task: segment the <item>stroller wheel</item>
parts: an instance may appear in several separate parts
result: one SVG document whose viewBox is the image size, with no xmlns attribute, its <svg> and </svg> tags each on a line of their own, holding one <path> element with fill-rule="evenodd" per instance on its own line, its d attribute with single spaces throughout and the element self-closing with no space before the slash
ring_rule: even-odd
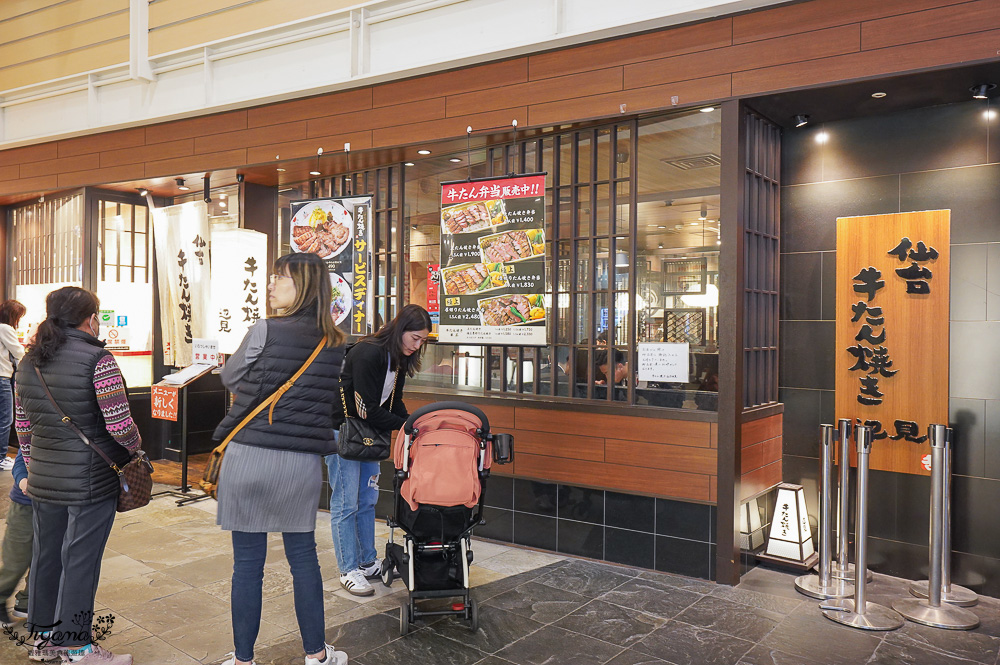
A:
<svg viewBox="0 0 1000 665">
<path fill-rule="evenodd" d="M 384 586 L 389 587 L 391 586 L 394 576 L 394 568 L 390 559 L 386 559 L 382 561 L 382 568 L 380 576 Z"/>
<path fill-rule="evenodd" d="M 405 637 L 408 633 L 410 628 L 410 618 L 409 614 L 410 610 L 410 606 L 408 601 L 404 601 L 400 609 L 400 635 Z"/>
<path fill-rule="evenodd" d="M 474 632 L 478 630 L 479 626 L 478 605 L 476 601 L 471 598 L 468 603 L 470 625 L 470 629 Z"/>
</svg>

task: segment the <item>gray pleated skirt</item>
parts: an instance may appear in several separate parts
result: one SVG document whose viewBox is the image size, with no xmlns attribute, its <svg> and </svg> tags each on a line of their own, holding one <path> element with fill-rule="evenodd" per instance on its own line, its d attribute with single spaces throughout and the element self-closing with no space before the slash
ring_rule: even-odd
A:
<svg viewBox="0 0 1000 665">
<path fill-rule="evenodd" d="M 248 532 L 314 532 L 321 488 L 323 459 L 320 455 L 244 445 L 233 441 L 227 447 L 220 472 L 218 495 L 217 523 L 225 530 Z"/>
</svg>

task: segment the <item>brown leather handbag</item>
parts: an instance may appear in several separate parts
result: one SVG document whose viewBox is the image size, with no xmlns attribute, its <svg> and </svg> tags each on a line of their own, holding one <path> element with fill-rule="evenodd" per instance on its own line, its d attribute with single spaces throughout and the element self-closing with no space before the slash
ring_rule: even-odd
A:
<svg viewBox="0 0 1000 665">
<path fill-rule="evenodd" d="M 146 456 L 145 452 L 140 449 L 124 467 L 120 467 L 98 446 L 94 446 L 90 440 L 59 406 L 48 387 L 36 364 L 34 370 L 50 402 L 60 417 L 81 439 L 84 443 L 99 454 L 118 476 L 120 484 L 120 490 L 117 503 L 117 512 L 124 512 L 145 506 L 150 502 L 151 495 L 153 466 Z"/>
<path fill-rule="evenodd" d="M 268 417 L 268 424 L 272 423 L 274 408 L 277 402 L 293 385 L 312 363 L 327 343 L 327 337 L 324 336 L 312 353 L 299 370 L 276 391 L 254 409 L 230 432 L 222 443 L 213 450 L 199 485 L 204 492 L 216 500 L 222 463 L 226 447 L 236 434 L 256 416 L 270 405 Z"/>
</svg>

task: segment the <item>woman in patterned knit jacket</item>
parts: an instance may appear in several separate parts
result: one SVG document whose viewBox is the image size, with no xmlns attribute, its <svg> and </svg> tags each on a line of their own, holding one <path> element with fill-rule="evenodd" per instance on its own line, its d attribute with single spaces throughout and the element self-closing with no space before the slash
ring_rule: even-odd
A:
<svg viewBox="0 0 1000 665">
<path fill-rule="evenodd" d="M 28 469 L 27 492 L 33 503 L 35 544 L 30 569 L 27 629 L 40 636 L 31 658 L 35 660 L 56 659 L 80 665 L 132 665 L 131 655 L 114 655 L 92 642 L 92 618 L 102 556 L 115 517 L 119 485 L 118 476 L 93 448 L 98 447 L 121 468 L 139 449 L 142 442 L 129 410 L 125 383 L 116 361 L 99 338 L 99 301 L 92 292 L 76 287 L 62 287 L 46 296 L 46 319 L 39 326 L 34 345 L 25 356 L 16 373 L 15 422 L 21 453 Z M 60 418 L 35 371 L 37 367 L 60 409 L 86 434 L 93 447 L 89 446 Z"/>
</svg>

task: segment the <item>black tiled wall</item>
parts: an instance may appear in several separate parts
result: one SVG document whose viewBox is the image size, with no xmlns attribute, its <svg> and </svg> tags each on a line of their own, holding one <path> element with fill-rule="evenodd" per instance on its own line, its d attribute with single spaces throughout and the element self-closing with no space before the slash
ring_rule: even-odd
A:
<svg viewBox="0 0 1000 665">
<path fill-rule="evenodd" d="M 550 483 L 544 483 L 495 475 L 486 481 L 485 524 L 475 529 L 475 534 L 482 537 L 542 549 L 617 563 L 706 579 L 714 579 L 715 529 L 716 508 L 712 506 Z M 380 520 L 392 513 L 392 464 L 383 461 L 379 482 L 380 494 L 376 514 Z M 325 483 L 320 508 L 328 508 L 329 487 Z"/>
<path fill-rule="evenodd" d="M 933 209 L 951 209 L 951 288 L 950 421 L 955 430 L 953 501 L 953 580 L 993 596 L 1000 596 L 1000 530 L 996 529 L 995 507 L 1000 501 L 1000 322 L 1000 120 L 985 113 L 996 108 L 996 100 L 954 104 L 789 131 L 783 136 L 781 339 L 780 400 L 785 404 L 783 443 L 784 479 L 805 485 L 814 525 L 818 466 L 818 425 L 834 422 L 834 295 L 837 217 Z M 926 477 L 873 471 L 869 511 L 870 559 L 874 570 L 912 578 L 926 578 L 929 483 Z M 825 144 L 816 143 L 816 135 L 823 130 L 829 137 Z"/>
</svg>

